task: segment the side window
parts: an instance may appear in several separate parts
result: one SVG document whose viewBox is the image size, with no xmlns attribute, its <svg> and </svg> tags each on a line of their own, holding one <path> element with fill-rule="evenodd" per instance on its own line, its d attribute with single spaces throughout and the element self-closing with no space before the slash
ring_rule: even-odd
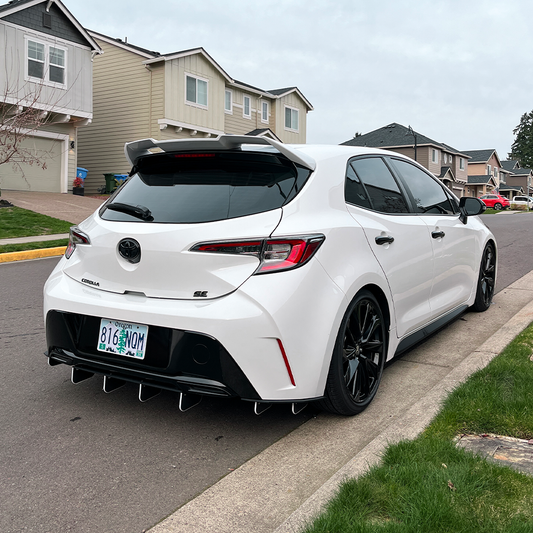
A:
<svg viewBox="0 0 533 533">
<path fill-rule="evenodd" d="M 345 186 L 345 199 L 347 203 L 371 209 L 372 207 L 365 190 L 360 180 L 349 163 L 347 170 Z"/>
<path fill-rule="evenodd" d="M 363 187 L 372 209 L 386 213 L 409 213 L 409 208 L 402 194 L 398 185 L 390 171 L 382 159 L 377 157 L 358 159 L 352 161 L 351 164 L 356 175 L 362 183 Z M 361 205 L 360 201 L 357 205 Z"/>
<path fill-rule="evenodd" d="M 415 212 L 430 214 L 454 214 L 454 209 L 450 201 L 441 184 L 423 171 L 409 162 L 393 158 L 392 162 L 401 175 L 412 197 L 415 207 Z"/>
</svg>

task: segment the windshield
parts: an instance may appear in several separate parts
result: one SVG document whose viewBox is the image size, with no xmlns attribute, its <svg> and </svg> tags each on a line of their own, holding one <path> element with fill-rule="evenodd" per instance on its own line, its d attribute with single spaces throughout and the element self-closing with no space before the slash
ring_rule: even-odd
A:
<svg viewBox="0 0 533 533">
<path fill-rule="evenodd" d="M 104 204 L 99 216 L 107 220 L 165 223 L 200 223 L 244 216 L 280 208 L 292 199 L 300 191 L 311 172 L 278 155 L 240 152 L 214 152 L 210 153 L 184 153 L 153 155 L 139 159 L 135 168 L 136 172 L 113 198 L 111 203 Z M 140 206 L 152 215 L 148 218 L 137 217 L 132 210 L 113 208 L 114 204 Z"/>
</svg>

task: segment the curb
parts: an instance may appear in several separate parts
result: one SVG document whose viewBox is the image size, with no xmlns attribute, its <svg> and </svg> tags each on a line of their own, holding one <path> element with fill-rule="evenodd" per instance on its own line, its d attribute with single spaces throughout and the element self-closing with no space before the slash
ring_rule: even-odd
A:
<svg viewBox="0 0 533 533">
<path fill-rule="evenodd" d="M 4 253 L 0 254 L 0 263 L 4 263 L 17 261 L 28 260 L 50 257 L 59 256 L 63 255 L 67 247 L 63 245 L 62 247 L 48 248 L 42 249 L 13 252 Z"/>
<path fill-rule="evenodd" d="M 404 440 L 412 440 L 419 436 L 441 409 L 443 400 L 458 386 L 463 383 L 475 372 L 485 367 L 504 350 L 506 346 L 533 322 L 533 301 L 524 307 L 495 333 L 451 371 L 447 376 L 409 409 L 398 421 L 387 428 L 364 448 L 350 461 L 341 468 L 281 524 L 275 529 L 273 533 L 294 533 L 306 527 L 324 511 L 327 504 L 336 494 L 341 483 L 365 474 L 374 465 L 379 464 L 382 454 L 389 445 Z"/>
</svg>

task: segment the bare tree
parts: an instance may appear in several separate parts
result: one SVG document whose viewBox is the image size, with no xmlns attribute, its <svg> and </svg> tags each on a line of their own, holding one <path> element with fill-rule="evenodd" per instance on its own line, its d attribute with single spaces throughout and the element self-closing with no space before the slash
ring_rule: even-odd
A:
<svg viewBox="0 0 533 533">
<path fill-rule="evenodd" d="M 0 98 L 0 165 L 9 164 L 23 173 L 22 165 L 36 166 L 46 170 L 46 153 L 36 152 L 23 142 L 33 135 L 44 124 L 53 122 L 52 115 L 47 111 L 42 109 L 40 103 L 41 85 L 28 84 L 20 91 L 16 91 L 6 87 Z"/>
</svg>

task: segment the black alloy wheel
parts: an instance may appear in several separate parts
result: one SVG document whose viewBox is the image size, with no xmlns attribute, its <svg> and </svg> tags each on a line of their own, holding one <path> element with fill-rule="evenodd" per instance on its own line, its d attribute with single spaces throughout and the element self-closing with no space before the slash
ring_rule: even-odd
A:
<svg viewBox="0 0 533 533">
<path fill-rule="evenodd" d="M 475 301 L 472 307 L 473 310 L 480 312 L 486 311 L 490 307 L 494 293 L 495 286 L 496 266 L 496 254 L 494 246 L 492 243 L 488 243 L 484 249 L 480 267 Z"/>
<path fill-rule="evenodd" d="M 376 394 L 381 378 L 386 357 L 387 347 L 387 329 L 383 313 L 377 300 L 370 291 L 362 290 L 354 299 L 348 309 L 342 322 L 337 338 L 331 363 L 325 390 L 325 396 L 320 405 L 326 410 L 335 414 L 348 415 L 354 415 L 364 410 L 370 403 Z"/>
</svg>

